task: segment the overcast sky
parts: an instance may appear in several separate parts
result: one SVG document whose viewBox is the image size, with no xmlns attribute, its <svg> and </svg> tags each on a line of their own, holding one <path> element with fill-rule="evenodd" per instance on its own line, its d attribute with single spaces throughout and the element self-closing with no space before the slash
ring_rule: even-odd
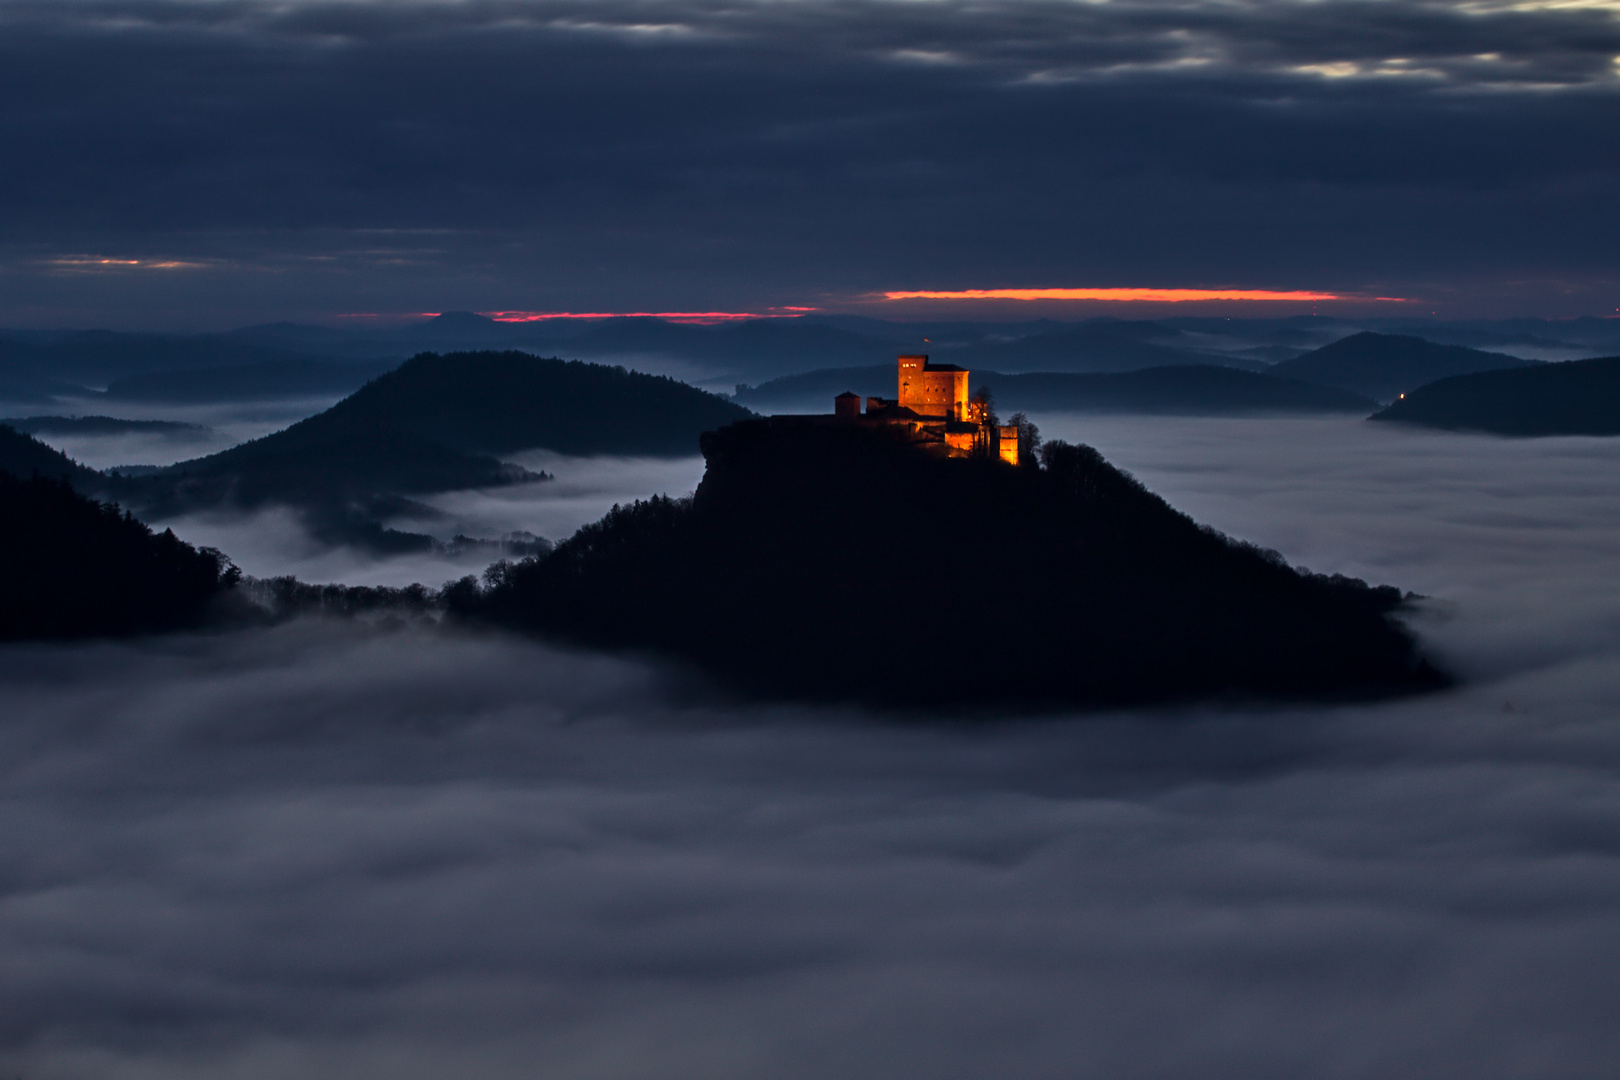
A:
<svg viewBox="0 0 1620 1080">
<path fill-rule="evenodd" d="M 876 291 L 1051 287 L 1203 287 L 1317 291 L 1410 299 L 1388 314 L 1612 314 L 1620 309 L 1620 19 L 1614 0 L 1535 2 L 920 2 L 325 2 L 238 0 L 0 1 L 0 325 L 226 325 L 260 319 L 443 310 L 760 311 L 797 306 L 905 314 L 863 298 Z"/>
</svg>

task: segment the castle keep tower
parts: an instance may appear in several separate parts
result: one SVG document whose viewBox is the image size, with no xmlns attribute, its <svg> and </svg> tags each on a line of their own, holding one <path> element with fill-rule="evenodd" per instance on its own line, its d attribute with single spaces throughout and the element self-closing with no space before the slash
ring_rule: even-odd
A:
<svg viewBox="0 0 1620 1080">
<path fill-rule="evenodd" d="M 877 397 L 866 398 L 866 414 L 861 413 L 861 399 L 851 391 L 835 398 L 835 417 L 841 420 L 906 427 L 921 442 L 954 457 L 988 453 L 1014 465 L 1020 461 L 1018 429 L 1015 425 L 996 425 L 985 402 L 969 402 L 969 370 L 952 365 L 932 365 L 924 354 L 905 354 L 898 356 L 897 399 L 892 401 Z"/>
<path fill-rule="evenodd" d="M 898 404 L 922 416 L 938 417 L 946 420 L 963 421 L 967 419 L 969 370 L 952 365 L 932 365 L 925 354 L 906 354 L 898 356 Z"/>
</svg>

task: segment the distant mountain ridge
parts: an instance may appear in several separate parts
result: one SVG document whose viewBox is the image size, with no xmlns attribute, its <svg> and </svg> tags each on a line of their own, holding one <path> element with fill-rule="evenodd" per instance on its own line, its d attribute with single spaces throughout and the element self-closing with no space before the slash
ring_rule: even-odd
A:
<svg viewBox="0 0 1620 1080">
<path fill-rule="evenodd" d="M 1454 345 L 1441 345 L 1416 337 L 1363 331 L 1270 368 L 1273 375 L 1347 390 L 1385 402 L 1434 380 L 1479 371 L 1537 366 L 1540 362 Z"/>
<path fill-rule="evenodd" d="M 296 358 L 201 368 L 140 373 L 115 379 L 105 388 L 105 398 L 122 401 L 197 402 L 233 402 L 349 394 L 372 379 L 398 365 L 394 360 L 337 361 Z"/>
<path fill-rule="evenodd" d="M 21 418 L 2 419 L 0 423 L 30 435 L 43 433 L 62 434 L 102 435 L 132 433 L 158 433 L 182 437 L 200 437 L 210 433 L 211 429 L 203 425 L 179 422 L 151 420 L 131 420 L 98 415 L 80 416 L 41 415 Z"/>
<path fill-rule="evenodd" d="M 1004 322 L 953 320 L 892 321 L 862 316 L 817 313 L 694 324 L 648 316 L 500 321 L 464 310 L 415 321 L 329 327 L 274 322 L 220 333 L 164 334 L 69 330 L 0 330 L 0 400 L 37 401 L 85 393 L 131 377 L 230 367 L 393 361 L 426 351 L 509 350 L 627 365 L 709 383 L 757 383 L 813 369 L 867 366 L 887 361 L 897 352 L 929 352 L 937 361 L 1009 373 L 1122 371 L 1154 366 L 1213 364 L 1257 370 L 1365 331 L 1464 346 L 1490 346 L 1558 359 L 1620 352 L 1620 319 L 1500 320 L 1341 319 L 1310 316 L 1269 319 L 1176 316 L 1147 320 L 1101 318 L 1072 322 L 1044 319 Z M 293 396 L 331 391 L 291 388 Z M 1417 373 L 1430 379 L 1455 371 Z"/>
<path fill-rule="evenodd" d="M 1126 372 L 1090 373 L 1041 372 L 1018 374 L 973 370 L 973 387 L 990 389 L 998 409 L 1032 412 L 1051 410 L 1187 415 L 1236 415 L 1271 412 L 1370 412 L 1378 406 L 1373 399 L 1345 390 L 1217 365 L 1193 364 L 1144 368 Z M 894 397 L 896 370 L 890 365 L 816 371 L 774 380 L 757 387 L 739 387 L 734 399 L 763 411 L 830 412 L 834 395 L 847 389 L 859 394 Z"/>
<path fill-rule="evenodd" d="M 1615 356 L 1461 375 L 1429 383 L 1410 392 L 1370 418 L 1451 430 L 1484 432 L 1512 436 L 1589 435 L 1620 435 L 1620 356 Z"/>
</svg>

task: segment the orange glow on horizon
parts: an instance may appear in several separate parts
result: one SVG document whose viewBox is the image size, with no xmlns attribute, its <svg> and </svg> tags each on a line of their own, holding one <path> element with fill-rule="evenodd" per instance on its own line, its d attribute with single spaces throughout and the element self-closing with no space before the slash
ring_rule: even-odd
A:
<svg viewBox="0 0 1620 1080">
<path fill-rule="evenodd" d="M 1327 292 L 1224 289 L 1096 288 L 1042 288 L 1038 289 L 986 289 L 943 291 L 890 291 L 880 294 L 887 301 L 916 299 L 957 300 L 1008 300 L 1031 301 L 1043 300 L 1177 303 L 1195 301 L 1263 301 L 1310 302 L 1367 299 L 1361 296 Z M 1379 300 L 1398 300 L 1380 296 Z"/>
<path fill-rule="evenodd" d="M 775 317 L 769 314 L 742 312 L 712 311 L 708 312 L 554 312 L 511 311 L 494 311 L 479 313 L 497 322 L 514 323 L 536 322 L 558 319 L 658 318 L 673 322 L 700 323 L 711 323 Z M 796 312 L 813 311 L 813 308 L 788 308 L 783 310 Z"/>
</svg>

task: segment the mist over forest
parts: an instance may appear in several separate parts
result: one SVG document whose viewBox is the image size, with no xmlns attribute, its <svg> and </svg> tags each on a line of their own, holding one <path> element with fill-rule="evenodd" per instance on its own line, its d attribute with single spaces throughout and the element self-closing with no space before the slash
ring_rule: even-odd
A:
<svg viewBox="0 0 1620 1080">
<path fill-rule="evenodd" d="M 0 843 L 0 1080 L 1516 1080 L 1608 1077 L 1620 1055 L 1620 659 L 1620 13 L 1614 0 L 1158 0 L 1056 4 L 1032 0 L 411 0 L 0 0 Z"/>
<path fill-rule="evenodd" d="M 1261 1080 L 1587 1080 L 1615 1072 L 1620 974 L 1620 164 L 1620 19 L 1613 0 L 1133 0 L 1129 3 L 584 0 L 2 0 L 0 8 L 0 896 L 0 1080 L 668 1080 Z M 929 460 L 859 439 L 904 427 L 896 355 L 947 367 L 956 421 L 909 426 Z"/>
</svg>

